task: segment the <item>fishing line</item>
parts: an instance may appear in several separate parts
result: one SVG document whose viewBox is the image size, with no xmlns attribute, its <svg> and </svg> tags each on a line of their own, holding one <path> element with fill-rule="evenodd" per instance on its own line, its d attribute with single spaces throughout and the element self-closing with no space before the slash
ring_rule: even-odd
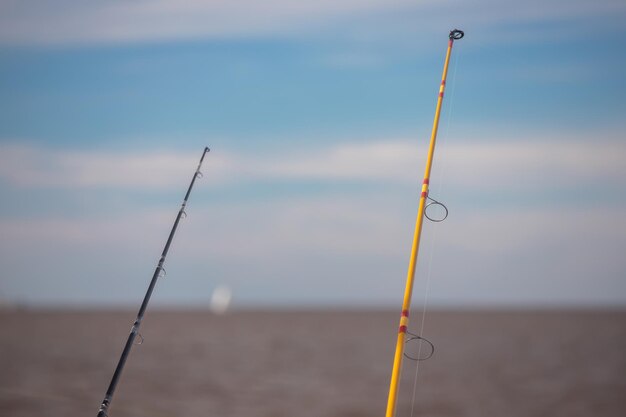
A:
<svg viewBox="0 0 626 417">
<path fill-rule="evenodd" d="M 437 228 L 434 228 L 430 242 L 430 252 L 427 264 L 426 285 L 420 325 L 418 334 L 423 336 L 425 326 L 426 314 L 430 295 L 430 291 L 432 272 L 432 266 L 438 233 L 437 232 Z M 416 397 L 420 361 L 428 359 L 434 354 L 435 347 L 433 343 L 427 339 L 426 339 L 421 336 L 417 336 L 421 339 L 427 342 L 431 349 L 431 352 L 423 359 L 421 359 L 421 353 L 424 343 L 420 341 L 418 347 L 417 360 L 414 359 L 415 363 L 415 370 L 413 383 L 413 387 L 410 416 L 414 416 L 414 412 Z M 411 357 L 405 354 L 405 357 L 412 359 Z M 413 339 L 408 339 L 407 343 L 411 341 Z"/>
<path fill-rule="evenodd" d="M 413 357 L 405 353 L 405 357 L 415 361 L 415 370 L 414 374 L 410 416 L 414 416 L 420 362 L 428 359 L 433 356 L 435 348 L 434 344 L 429 340 L 419 335 L 423 335 L 425 326 L 426 315 L 430 293 L 433 262 L 438 234 L 438 228 L 434 227 L 430 241 L 430 254 L 427 262 L 426 285 L 422 311 L 422 315 L 418 335 L 408 332 L 409 337 L 406 342 L 407 344 L 413 341 L 419 341 L 417 356 Z M 449 128 L 452 116 L 457 71 L 460 55 L 454 61 L 454 68 L 452 76 L 452 83 L 449 102 L 446 113 L 447 120 L 444 131 L 442 133 L 439 147 L 440 153 L 444 153 L 446 141 L 449 133 Z M 430 197 L 428 197 L 431 202 L 425 207 L 424 216 L 429 220 L 435 223 L 443 222 L 448 216 L 448 209 L 445 205 Z M 444 210 L 444 215 L 439 218 L 433 216 L 429 216 L 425 209 L 433 205 L 440 205 Z M 444 173 L 446 170 L 445 158 L 440 159 L 442 160 L 439 177 L 441 180 L 437 182 L 437 194 L 439 195 L 442 189 L 445 177 Z M 430 351 L 423 358 L 421 353 L 425 343 Z"/>
<path fill-rule="evenodd" d="M 432 271 L 432 267 L 438 234 L 437 231 L 438 228 L 434 228 L 430 242 L 430 252 L 427 264 L 426 285 L 420 325 L 419 335 L 423 335 L 425 326 L 426 315 L 430 293 Z M 419 365 L 422 360 L 430 359 L 434 353 L 435 348 L 433 343 L 427 339 L 420 336 L 419 337 L 427 342 L 431 349 L 430 354 L 423 359 L 415 360 L 415 370 L 413 384 L 413 390 L 411 404 L 411 410 L 410 417 L 414 415 L 415 402 L 416 398 L 419 369 Z M 421 358 L 421 352 L 424 344 L 420 341 L 418 348 L 417 358 Z M 438 187 L 442 187 L 440 183 Z M 404 357 L 410 357 L 406 355 Z M 410 338 L 407 342 L 411 340 Z"/>
</svg>

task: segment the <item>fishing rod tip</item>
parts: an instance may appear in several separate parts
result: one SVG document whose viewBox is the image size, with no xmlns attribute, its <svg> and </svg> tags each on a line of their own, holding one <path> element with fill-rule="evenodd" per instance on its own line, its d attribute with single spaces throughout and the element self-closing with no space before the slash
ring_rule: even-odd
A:
<svg viewBox="0 0 626 417">
<path fill-rule="evenodd" d="M 464 31 L 456 29 L 450 31 L 449 38 L 451 40 L 458 40 L 464 37 Z"/>
<path fill-rule="evenodd" d="M 207 152 L 210 152 L 210 148 L 208 147 L 209 146 L 205 147 L 205 151 L 204 149 L 205 153 Z"/>
</svg>

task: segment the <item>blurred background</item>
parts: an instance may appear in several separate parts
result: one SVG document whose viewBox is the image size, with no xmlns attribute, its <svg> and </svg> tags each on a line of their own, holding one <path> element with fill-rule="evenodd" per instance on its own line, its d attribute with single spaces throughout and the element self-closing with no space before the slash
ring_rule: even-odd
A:
<svg viewBox="0 0 626 417">
<path fill-rule="evenodd" d="M 134 349 L 111 409 L 111 416 L 378 416 L 383 414 L 419 194 L 449 30 L 459 28 L 467 34 L 453 50 L 429 194 L 451 210 L 446 222 L 425 224 L 414 294 L 411 330 L 432 339 L 437 353 L 416 372 L 415 363 L 405 363 L 397 416 L 584 415 L 622 416 L 626 411 L 626 256 L 626 4 L 622 1 L 381 1 L 124 1 L 1 1 L 0 5 L 0 414 L 10 416 L 95 414 L 203 147 L 211 148 L 166 262 L 167 276 L 158 282 L 142 331 L 147 343 Z"/>
</svg>

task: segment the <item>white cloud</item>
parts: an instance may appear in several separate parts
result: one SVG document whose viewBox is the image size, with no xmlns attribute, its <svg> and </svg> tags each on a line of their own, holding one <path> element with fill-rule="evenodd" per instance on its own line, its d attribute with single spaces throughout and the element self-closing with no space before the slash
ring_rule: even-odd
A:
<svg viewBox="0 0 626 417">
<path fill-rule="evenodd" d="M 205 179 L 226 188 L 243 183 L 312 180 L 345 183 L 344 193 L 268 194 L 263 199 L 199 199 L 199 188 L 188 210 L 190 217 L 182 223 L 169 259 L 178 280 L 163 285 L 161 299 L 192 300 L 199 281 L 207 287 L 206 278 L 233 283 L 246 300 L 260 302 L 287 301 L 292 297 L 314 301 L 351 297 L 357 285 L 356 300 L 389 300 L 401 294 L 416 208 L 417 185 L 422 171 L 425 148 L 407 140 L 390 140 L 365 143 L 342 143 L 321 148 L 250 155 L 213 149 L 205 161 Z M 420 269 L 427 262 L 437 233 L 433 271 L 438 276 L 431 295 L 436 299 L 462 302 L 545 302 L 626 303 L 622 275 L 626 269 L 622 249 L 626 243 L 626 221 L 622 205 L 544 203 L 541 199 L 523 207 L 509 205 L 495 207 L 479 200 L 455 205 L 447 222 L 437 226 L 427 223 Z M 0 217 L 0 251 L 4 267 L 2 284 L 6 295 L 21 294 L 27 299 L 98 300 L 124 299 L 129 285 L 140 295 L 144 280 L 125 281 L 129 275 L 149 274 L 174 219 L 177 201 L 167 210 L 161 206 L 131 207 L 125 212 L 50 214 L 44 207 L 38 215 Z M 466 143 L 449 137 L 438 150 L 435 174 L 446 178 L 445 186 L 499 193 L 503 191 L 531 195 L 535 190 L 565 187 L 581 190 L 578 203 L 586 201 L 588 188 L 599 182 L 610 182 L 613 189 L 623 190 L 626 177 L 626 145 L 614 139 L 589 143 L 574 137 L 567 141 L 541 137 L 530 140 L 473 140 Z M 37 187 L 65 187 L 80 192 L 89 187 L 162 188 L 186 186 L 201 152 L 71 152 L 5 144 L 0 149 L 0 178 L 25 193 L 37 192 Z M 350 188 L 354 182 L 401 185 L 372 189 Z M 46 283 L 42 294 L 42 279 L 54 278 L 54 284 Z M 416 192 L 407 196 L 408 187 Z"/>
<path fill-rule="evenodd" d="M 600 2 L 590 2 L 586 0 L 546 2 L 538 0 L 522 2 L 504 2 L 493 0 L 482 0 L 478 2 L 450 1 L 370 0 L 315 1 L 283 0 L 260 1 L 250 0 L 213 1 L 187 0 L 173 2 L 164 0 L 106 1 L 75 1 L 49 2 L 38 0 L 25 0 L 17 2 L 5 2 L 0 5 L 0 42 L 7 44 L 18 43 L 59 43 L 128 42 L 173 39 L 289 34 L 306 32 L 313 36 L 325 32 L 329 26 L 335 28 L 345 27 L 347 22 L 365 22 L 361 26 L 367 29 L 357 36 L 372 36 L 371 18 L 389 13 L 394 16 L 415 12 L 414 16 L 424 18 L 410 25 L 389 24 L 388 30 L 415 30 L 416 26 L 428 31 L 458 23 L 474 30 L 495 25 L 501 25 L 503 38 L 511 35 L 504 25 L 518 22 L 572 19 L 623 13 L 625 9 L 623 2 L 616 0 L 604 0 Z M 374 33 L 385 32 L 378 24 Z"/>
<path fill-rule="evenodd" d="M 442 299 L 458 300 L 461 304 L 474 302 L 498 305 L 516 304 L 545 305 L 579 305 L 626 304 L 626 282 L 623 278 L 626 268 L 626 261 L 622 255 L 626 242 L 626 217 L 623 208 L 578 206 L 556 208 L 548 206 L 518 209 L 514 208 L 490 212 L 481 207 L 477 210 L 461 210 L 456 212 L 439 237 L 438 252 L 433 268 L 438 278 L 434 286 L 433 295 Z"/>
<path fill-rule="evenodd" d="M 290 296 L 319 303 L 327 299 L 388 300 L 401 297 L 416 207 L 402 207 L 396 194 L 382 195 L 365 194 L 345 196 L 316 196 L 243 203 L 215 202 L 191 205 L 189 219 L 182 223 L 167 264 L 168 278 L 159 288 L 159 299 L 195 299 L 194 287 L 217 281 L 233 285 L 239 290 L 235 294 L 256 303 L 289 302 Z M 590 304 L 608 302 L 626 303 L 622 274 L 626 267 L 621 251 L 626 243 L 626 223 L 622 209 L 598 208 L 576 208 L 564 210 L 540 207 L 525 211 L 512 207 L 496 213 L 481 205 L 472 209 L 456 210 L 448 223 L 426 226 L 417 286 L 424 285 L 424 266 L 429 262 L 433 233 L 437 233 L 433 273 L 436 278 L 431 296 L 435 299 L 490 303 L 561 302 L 576 300 Z M 104 302 L 127 298 L 129 287 L 139 296 L 153 267 L 175 214 L 159 208 L 103 217 L 98 216 L 0 221 L 4 287 L 36 299 L 49 297 L 80 302 L 80 296 Z M 45 284 L 46 294 L 40 294 L 42 281 L 54 280 L 55 285 Z M 255 288 L 264 287 L 265 294 L 255 294 Z"/>
<path fill-rule="evenodd" d="M 362 1 L 354 0 L 340 1 L 322 0 L 314 2 L 287 0 L 273 0 L 260 2 L 252 0 L 215 1 L 185 0 L 173 2 L 164 0 L 156 1 L 149 0 L 92 2 L 67 1 L 61 4 L 36 1 L 4 3 L 1 10 L 0 38 L 5 42 L 48 43 L 117 42 L 205 37 L 244 36 L 296 31 L 309 23 L 322 24 L 325 19 L 355 13 L 397 8 L 411 3 L 407 0 L 370 0 Z"/>
<path fill-rule="evenodd" d="M 446 186 L 495 190 L 502 189 L 523 191 L 554 188 L 587 186 L 598 183 L 621 184 L 626 176 L 626 143 L 614 140 L 590 142 L 574 138 L 568 141 L 556 141 L 552 138 L 541 137 L 516 140 L 509 139 L 498 141 L 491 139 L 478 140 L 449 138 L 437 151 L 434 173 L 444 177 Z M 423 172 L 425 143 L 406 140 L 382 140 L 364 143 L 346 142 L 314 149 L 248 154 L 239 152 L 215 149 L 206 157 L 203 169 L 207 182 L 226 186 L 241 183 L 270 182 L 295 182 L 305 180 L 343 182 L 359 181 L 363 183 L 382 182 L 402 184 L 419 182 Z M 196 166 L 201 152 L 165 151 L 137 152 L 66 151 L 18 145 L 0 145 L 0 179 L 20 187 L 52 187 L 75 188 L 93 187 L 152 188 L 169 188 L 186 183 Z"/>
<path fill-rule="evenodd" d="M 182 176 L 191 176 L 201 154 L 196 155 L 174 152 L 126 153 L 118 153 L 87 151 L 63 151 L 10 144 L 12 145 L 0 145 L 0 178 L 19 186 L 80 188 L 81 187 L 123 187 L 127 188 L 144 187 L 152 188 L 179 185 Z"/>
<path fill-rule="evenodd" d="M 575 187 L 603 182 L 623 182 L 626 177 L 626 143 L 619 141 L 583 141 L 573 138 L 569 141 L 556 141 L 548 137 L 499 143 L 493 142 L 464 143 L 460 145 L 448 145 L 440 156 L 444 165 L 450 172 L 446 172 L 446 180 L 454 185 L 469 186 L 477 189 L 494 188 L 502 188 L 527 191 L 529 187 L 543 188 L 560 187 Z"/>
<path fill-rule="evenodd" d="M 621 247 L 626 244 L 626 214 L 621 208 L 607 207 L 582 207 L 574 206 L 566 208 L 556 207 L 535 206 L 522 209 L 511 208 L 486 210 L 482 206 L 480 211 L 473 210 L 462 210 L 451 217 L 445 233 L 441 237 L 443 246 L 458 248 L 466 252 L 486 257 L 500 257 L 507 254 L 510 256 L 520 252 L 534 252 L 535 247 L 540 253 L 547 247 L 567 248 L 575 242 L 580 253 L 570 253 L 571 256 L 584 256 L 588 258 L 611 247 Z M 557 249 L 552 256 L 563 256 Z"/>
</svg>

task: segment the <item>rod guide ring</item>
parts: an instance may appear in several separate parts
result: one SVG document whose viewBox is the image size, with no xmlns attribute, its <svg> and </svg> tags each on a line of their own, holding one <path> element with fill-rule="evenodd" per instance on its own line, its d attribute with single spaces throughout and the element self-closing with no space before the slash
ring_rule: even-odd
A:
<svg viewBox="0 0 626 417">
<path fill-rule="evenodd" d="M 428 196 L 428 200 L 430 200 L 426 205 L 424 209 L 424 216 L 429 220 L 433 222 L 438 223 L 444 221 L 448 216 L 449 212 L 447 207 L 442 203 Z M 428 208 L 434 206 L 439 206 L 444 210 L 442 214 L 438 217 L 428 213 Z"/>
<path fill-rule="evenodd" d="M 454 40 L 458 40 L 464 37 L 464 32 L 461 30 L 455 29 L 451 31 L 450 30 L 449 39 Z"/>
<path fill-rule="evenodd" d="M 429 340 L 423 337 L 417 335 L 410 332 L 406 332 L 409 337 L 405 340 L 405 346 L 412 342 L 420 343 L 417 355 L 413 356 L 405 351 L 403 354 L 406 358 L 415 361 L 423 361 L 429 359 L 434 355 L 435 347 L 433 343 Z M 426 346 L 427 350 L 425 354 L 422 354 L 421 351 L 422 350 L 421 346 Z"/>
</svg>

